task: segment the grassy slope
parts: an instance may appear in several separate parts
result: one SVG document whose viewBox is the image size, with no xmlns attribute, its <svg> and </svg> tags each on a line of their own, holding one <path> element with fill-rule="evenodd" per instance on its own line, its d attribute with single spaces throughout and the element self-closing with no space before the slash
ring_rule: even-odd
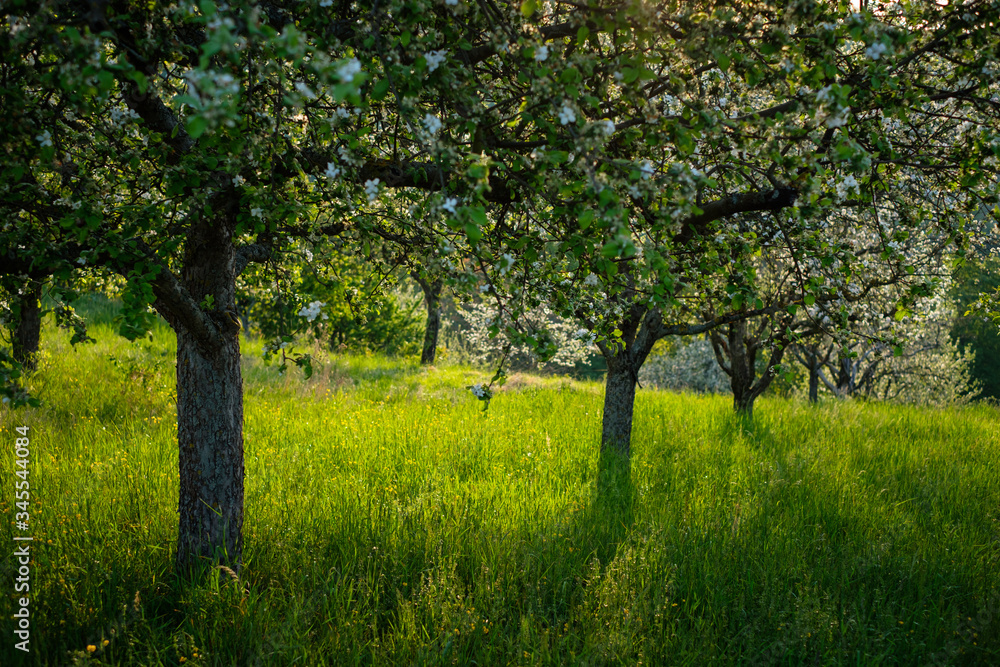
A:
<svg viewBox="0 0 1000 667">
<path fill-rule="evenodd" d="M 171 573 L 177 487 L 172 337 L 160 330 L 152 342 L 130 346 L 99 327 L 99 344 L 71 351 L 63 334 L 47 328 L 41 370 L 32 381 L 47 406 L 35 412 L 1 412 L 0 441 L 12 444 L 14 426 L 29 425 L 32 444 L 33 652 L 25 664 L 101 663 L 146 665 L 423 664 L 857 664 L 997 664 L 1000 658 L 1000 412 L 988 406 L 946 412 L 837 402 L 816 408 L 778 400 L 760 400 L 752 433 L 733 422 L 728 399 L 639 391 L 631 469 L 598 456 L 601 387 L 556 379 L 519 378 L 495 399 L 486 417 L 464 386 L 484 377 L 464 368 L 421 370 L 412 363 L 361 358 L 331 361 L 309 383 L 246 360 L 246 554 L 242 582 L 225 576 L 199 586 L 176 581 Z M 12 545 L 13 455 L 3 444 L 0 542 Z M 22 663 L 12 646 L 12 623 L 7 613 L 0 625 L 0 665 Z M 0 583 L 13 610 L 14 559 L 0 559 Z"/>
</svg>

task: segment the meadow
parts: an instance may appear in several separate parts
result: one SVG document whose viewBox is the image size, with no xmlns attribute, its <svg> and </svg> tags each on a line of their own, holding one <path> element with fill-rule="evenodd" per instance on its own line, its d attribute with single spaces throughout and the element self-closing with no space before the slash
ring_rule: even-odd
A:
<svg viewBox="0 0 1000 667">
<path fill-rule="evenodd" d="M 990 404 L 943 410 L 833 401 L 816 406 L 778 398 L 759 400 L 753 426 L 732 417 L 730 398 L 639 390 L 631 462 L 599 455 L 602 386 L 560 378 L 517 375 L 484 412 L 465 386 L 486 380 L 488 373 L 446 364 L 424 370 L 413 361 L 360 356 L 325 358 L 310 381 L 293 370 L 283 377 L 259 360 L 260 342 L 244 342 L 246 483 L 245 562 L 239 578 L 215 569 L 207 581 L 183 581 L 172 574 L 178 478 L 171 333 L 160 327 L 149 341 L 129 345 L 103 324 L 91 330 L 99 342 L 72 350 L 65 333 L 46 326 L 40 368 L 30 382 L 43 408 L 0 412 L 1 542 L 13 545 L 15 427 L 29 426 L 31 439 L 32 627 L 30 655 L 13 649 L 15 560 L 6 546 L 0 567 L 5 604 L 0 661 L 4 665 L 774 665 L 933 665 L 1000 664 L 1000 410 Z"/>
</svg>

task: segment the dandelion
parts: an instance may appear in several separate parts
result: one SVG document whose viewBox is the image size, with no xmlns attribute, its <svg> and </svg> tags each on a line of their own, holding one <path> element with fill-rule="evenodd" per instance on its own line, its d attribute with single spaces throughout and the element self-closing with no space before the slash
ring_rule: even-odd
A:
<svg viewBox="0 0 1000 667">
<path fill-rule="evenodd" d="M 570 123 L 575 122 L 576 118 L 575 111 L 570 107 L 568 103 L 564 103 L 559 113 L 559 120 L 562 125 L 566 125 Z"/>
<path fill-rule="evenodd" d="M 448 52 L 447 48 L 428 52 L 424 56 L 429 72 L 435 71 L 446 59 Z"/>
<path fill-rule="evenodd" d="M 549 48 L 545 45 L 541 45 L 535 49 L 534 58 L 535 62 L 542 62 L 548 59 L 549 53 Z"/>
<path fill-rule="evenodd" d="M 97 649 L 98 648 L 94 645 L 87 645 L 86 650 L 90 653 L 94 653 Z"/>
</svg>

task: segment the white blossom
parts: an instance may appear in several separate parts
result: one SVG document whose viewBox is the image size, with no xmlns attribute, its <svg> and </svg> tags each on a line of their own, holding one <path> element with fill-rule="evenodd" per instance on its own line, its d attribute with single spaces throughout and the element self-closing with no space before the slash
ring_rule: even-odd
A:
<svg viewBox="0 0 1000 667">
<path fill-rule="evenodd" d="M 433 72 L 447 59 L 448 49 L 443 49 L 427 52 L 424 57 L 427 64 L 428 72 Z"/>
<path fill-rule="evenodd" d="M 331 180 L 335 180 L 340 174 L 341 170 L 338 166 L 331 162 L 329 162 L 324 173 L 325 177 Z"/>
<path fill-rule="evenodd" d="M 534 58 L 535 62 L 543 62 L 548 58 L 549 54 L 549 48 L 545 45 L 541 45 L 535 49 Z"/>
<path fill-rule="evenodd" d="M 295 89 L 300 95 L 308 100 L 312 100 L 317 98 L 316 94 L 312 90 L 306 83 L 302 82 L 295 82 Z"/>
<path fill-rule="evenodd" d="M 653 175 L 654 171 L 654 165 L 648 160 L 644 160 L 638 164 L 642 179 L 647 180 Z"/>
<path fill-rule="evenodd" d="M 458 203 L 458 199 L 453 197 L 447 197 L 441 205 L 441 209 L 446 211 L 453 215 L 456 213 L 456 207 Z"/>
<path fill-rule="evenodd" d="M 566 125 L 570 123 L 575 122 L 576 118 L 575 111 L 565 101 L 559 113 L 559 120 L 562 125 Z"/>
<path fill-rule="evenodd" d="M 867 47 L 866 52 L 865 51 L 867 57 L 873 60 L 877 60 L 886 52 L 888 47 L 884 44 L 880 42 L 876 42 Z"/>
<path fill-rule="evenodd" d="M 378 196 L 380 179 L 377 178 L 365 181 L 365 191 L 368 198 L 369 202 L 373 202 L 376 198 Z"/>
<path fill-rule="evenodd" d="M 251 216 L 259 218 L 263 218 L 263 209 L 259 207 L 256 207 L 251 209 Z"/>
<path fill-rule="evenodd" d="M 859 187 L 859 183 L 854 175 L 848 175 L 836 184 L 836 189 L 838 198 L 843 199 L 852 191 L 858 191 Z"/>
<path fill-rule="evenodd" d="M 339 68 L 337 73 L 339 78 L 345 83 L 351 83 L 357 74 L 361 72 L 361 65 L 357 58 L 353 58 L 344 64 Z"/>
<path fill-rule="evenodd" d="M 307 305 L 309 306 L 304 306 L 298 313 L 298 315 L 306 318 L 310 322 L 314 321 L 320 314 L 321 308 L 326 305 L 325 302 L 317 301 L 313 301 Z M 323 319 L 328 319 L 325 315 Z"/>
<path fill-rule="evenodd" d="M 425 130 L 431 135 L 435 135 L 439 132 L 443 125 L 442 121 L 437 117 L 429 113 L 422 119 L 422 124 Z"/>
<path fill-rule="evenodd" d="M 34 138 L 39 142 L 41 146 L 52 146 L 53 144 L 50 132 L 46 130 L 42 133 Z"/>
</svg>

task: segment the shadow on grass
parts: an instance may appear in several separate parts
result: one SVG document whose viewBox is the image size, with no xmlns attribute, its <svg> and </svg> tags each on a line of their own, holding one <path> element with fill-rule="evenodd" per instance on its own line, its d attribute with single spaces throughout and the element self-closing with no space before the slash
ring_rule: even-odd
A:
<svg viewBox="0 0 1000 667">
<path fill-rule="evenodd" d="M 592 532 L 591 542 L 595 554 L 601 563 L 608 564 L 615 556 L 619 546 L 626 538 L 634 524 L 635 497 L 631 472 L 631 463 L 628 457 L 612 450 L 605 450 L 600 454 L 595 492 L 588 510 L 583 517 L 583 532 Z"/>
</svg>

